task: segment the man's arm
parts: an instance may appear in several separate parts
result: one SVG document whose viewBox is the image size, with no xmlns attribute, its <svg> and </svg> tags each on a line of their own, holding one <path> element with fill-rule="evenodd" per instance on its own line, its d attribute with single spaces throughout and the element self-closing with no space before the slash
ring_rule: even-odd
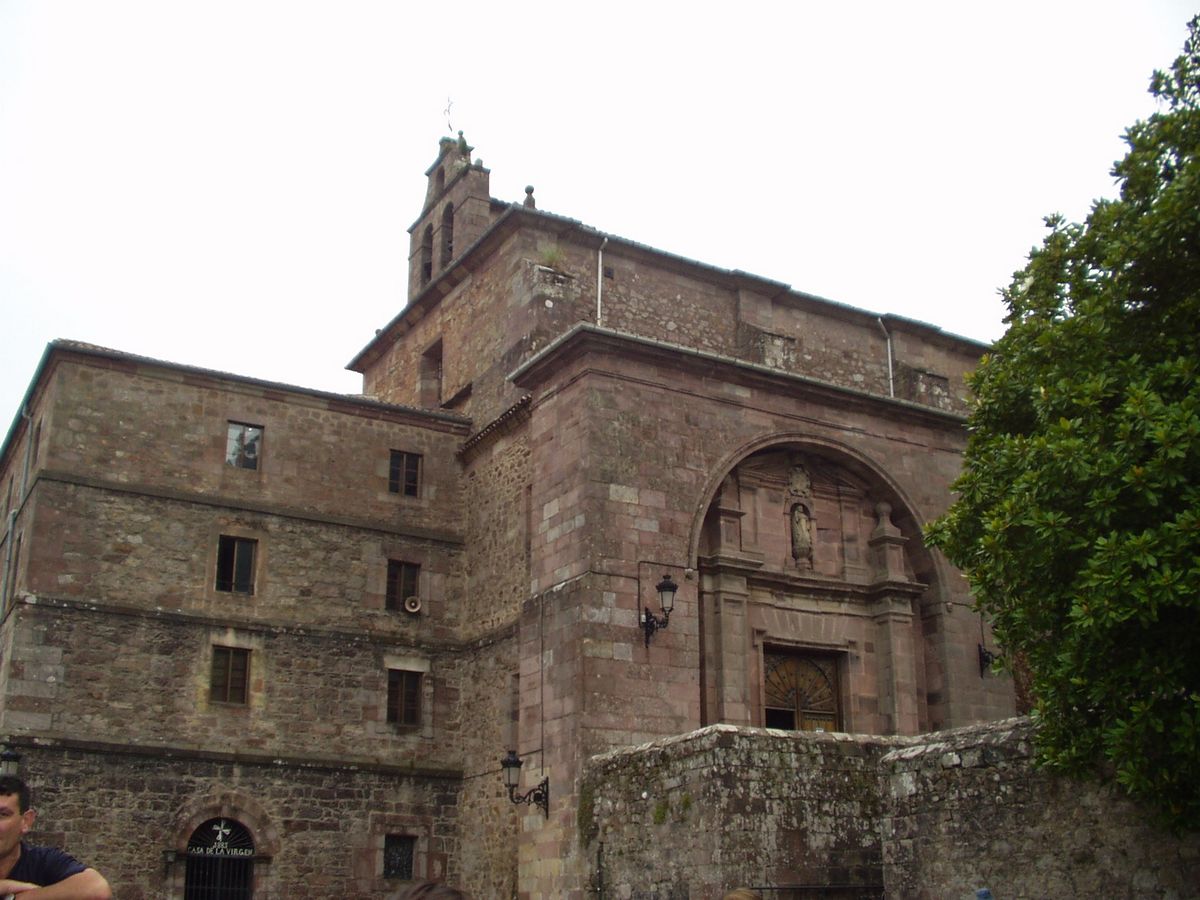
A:
<svg viewBox="0 0 1200 900">
<path fill-rule="evenodd" d="M 9 884 L 8 890 L 14 892 L 20 900 L 111 900 L 112 894 L 109 884 L 95 869 L 88 868 L 55 884 L 42 887 L 31 886 L 23 887 L 17 882 L 0 882 L 0 889 Z"/>
</svg>

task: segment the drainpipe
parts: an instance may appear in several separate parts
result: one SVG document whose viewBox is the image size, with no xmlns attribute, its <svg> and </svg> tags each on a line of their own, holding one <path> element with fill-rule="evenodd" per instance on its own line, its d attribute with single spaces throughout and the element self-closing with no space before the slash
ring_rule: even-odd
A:
<svg viewBox="0 0 1200 900">
<path fill-rule="evenodd" d="M 596 309 L 596 322 L 597 326 L 602 326 L 602 290 L 603 268 L 603 251 L 608 242 L 609 238 L 605 236 L 598 250 L 597 263 L 597 286 Z"/>
<path fill-rule="evenodd" d="M 888 368 L 888 377 L 889 397 L 895 398 L 893 364 L 893 347 L 892 338 L 885 325 L 882 317 L 877 317 L 877 321 L 886 339 Z"/>
</svg>

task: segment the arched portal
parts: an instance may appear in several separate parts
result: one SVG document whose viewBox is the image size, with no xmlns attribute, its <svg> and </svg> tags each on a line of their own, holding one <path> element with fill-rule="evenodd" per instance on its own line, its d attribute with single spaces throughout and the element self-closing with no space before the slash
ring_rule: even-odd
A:
<svg viewBox="0 0 1200 900">
<path fill-rule="evenodd" d="M 936 590 L 936 576 L 915 515 L 892 482 L 850 449 L 788 437 L 747 448 L 727 469 L 706 510 L 695 546 L 699 574 L 703 721 L 795 729 L 845 730 L 867 733 L 917 733 L 930 723 L 926 655 L 932 653 L 923 630 L 921 596 Z"/>
<path fill-rule="evenodd" d="M 250 900 L 253 895 L 255 845 L 249 830 L 235 819 L 220 817 L 206 820 L 193 831 L 187 846 L 184 900 Z"/>
</svg>

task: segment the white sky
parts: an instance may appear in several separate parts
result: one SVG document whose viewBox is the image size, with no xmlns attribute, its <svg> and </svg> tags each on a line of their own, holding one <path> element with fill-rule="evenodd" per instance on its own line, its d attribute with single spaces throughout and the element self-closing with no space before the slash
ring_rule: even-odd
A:
<svg viewBox="0 0 1200 900">
<path fill-rule="evenodd" d="M 953 2 L 570 3 L 230 2 L 0 0 L 0 435 L 7 429 L 47 342 L 60 336 L 179 362 L 333 391 L 356 392 L 361 380 L 343 367 L 404 304 L 409 226 L 418 214 L 439 137 L 448 133 L 444 107 L 492 172 L 492 196 L 518 202 L 532 183 L 541 209 L 714 265 L 746 270 L 840 302 L 919 319 L 983 341 L 1000 336 L 1004 311 L 996 293 L 1043 235 L 1042 216 L 1057 211 L 1081 220 L 1094 197 L 1113 194 L 1110 164 L 1124 154 L 1123 129 L 1153 111 L 1148 76 L 1178 56 L 1194 6 L 1176 0 Z"/>
</svg>

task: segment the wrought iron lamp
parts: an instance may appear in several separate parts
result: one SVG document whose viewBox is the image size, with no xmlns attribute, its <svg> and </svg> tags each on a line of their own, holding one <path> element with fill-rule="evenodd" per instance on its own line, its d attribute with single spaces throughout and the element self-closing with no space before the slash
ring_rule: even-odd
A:
<svg viewBox="0 0 1200 900">
<path fill-rule="evenodd" d="M 503 779 L 511 801 L 515 804 L 527 804 L 534 805 L 541 809 L 544 815 L 548 818 L 549 793 L 549 784 L 548 777 L 543 780 L 524 794 L 517 795 L 515 791 L 519 783 L 521 769 L 523 762 L 514 750 L 509 750 L 507 754 L 501 761 Z"/>
<path fill-rule="evenodd" d="M 992 665 L 1001 656 L 986 648 L 981 642 L 978 646 L 978 650 L 980 673 L 981 678 L 985 676 L 986 672 L 990 669 Z"/>
<path fill-rule="evenodd" d="M 0 775 L 5 776 L 19 776 L 20 764 L 23 756 L 8 744 L 4 744 L 2 750 L 0 750 Z"/>
<path fill-rule="evenodd" d="M 679 586 L 665 573 L 661 581 L 656 585 L 659 601 L 663 614 L 661 619 L 654 615 L 648 607 L 643 609 L 643 619 L 642 623 L 645 634 L 645 644 L 648 649 L 652 634 L 657 630 L 668 628 L 670 614 L 673 610 L 675 595 Z"/>
</svg>

